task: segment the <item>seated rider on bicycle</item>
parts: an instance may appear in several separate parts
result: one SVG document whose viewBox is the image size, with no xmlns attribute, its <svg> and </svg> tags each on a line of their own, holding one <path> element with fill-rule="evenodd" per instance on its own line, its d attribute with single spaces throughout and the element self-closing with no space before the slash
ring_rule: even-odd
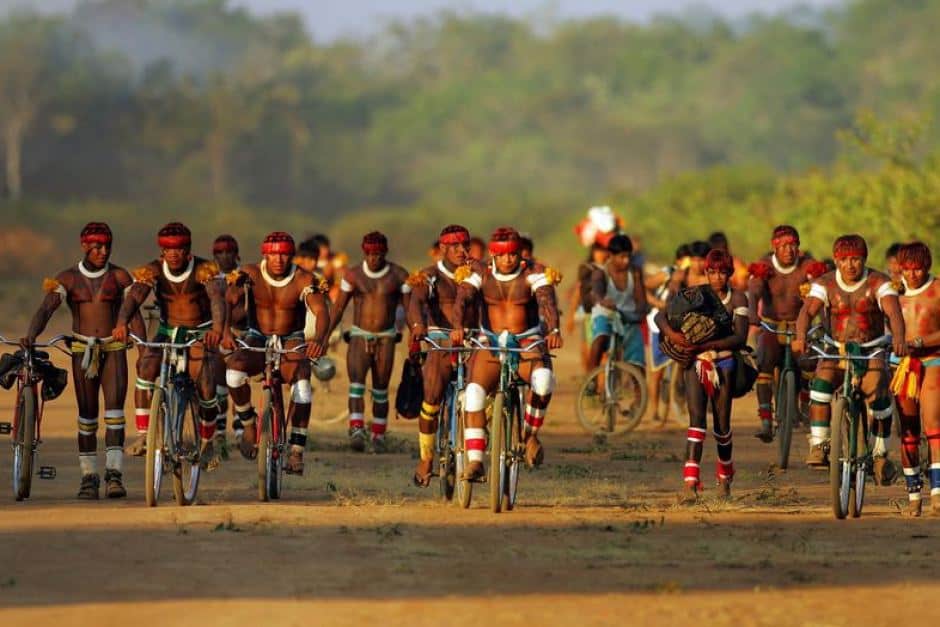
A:
<svg viewBox="0 0 940 627">
<path fill-rule="evenodd" d="M 623 355 L 610 356 L 616 360 L 622 360 L 643 367 L 645 361 L 643 336 L 640 324 L 647 312 L 646 290 L 643 282 L 641 269 L 630 263 L 633 247 L 630 238 L 624 234 L 618 234 L 608 242 L 610 256 L 606 263 L 591 274 L 591 314 L 593 339 L 589 357 L 589 372 L 600 365 L 603 355 L 608 349 L 614 329 L 612 318 L 617 315 L 624 326 Z"/>
<path fill-rule="evenodd" d="M 518 374 L 532 386 L 525 410 L 525 430 L 526 462 L 531 466 L 538 466 L 543 460 L 543 449 L 536 435 L 542 424 L 556 382 L 547 352 L 562 346 L 554 285 L 561 281 L 558 273 L 537 263 L 531 265 L 523 264 L 520 254 L 520 236 L 514 228 L 502 227 L 493 232 L 489 245 L 491 260 L 486 266 L 479 262 L 473 262 L 469 276 L 457 276 L 459 288 L 452 318 L 464 321 L 465 312 L 482 296 L 481 311 L 482 341 L 492 343 L 499 334 L 506 332 L 514 336 L 527 335 L 520 343 L 523 347 L 548 329 L 545 344 L 528 353 L 522 353 Z M 500 363 L 496 356 L 488 352 L 477 352 L 470 361 L 468 383 L 465 394 L 466 424 L 464 436 L 468 463 L 464 478 L 476 481 L 485 475 L 483 460 L 485 445 L 485 408 L 487 395 L 493 392 L 499 383 Z M 465 332 L 463 328 L 455 328 L 451 335 L 454 345 L 463 345 Z"/>
<path fill-rule="evenodd" d="M 884 333 L 886 316 L 893 336 L 892 348 L 896 355 L 906 356 L 905 328 L 897 293 L 888 276 L 865 266 L 868 254 L 867 244 L 860 235 L 843 235 L 835 240 L 833 248 L 836 270 L 823 275 L 813 282 L 799 314 L 793 348 L 797 354 L 805 350 L 807 332 L 812 320 L 822 311 L 826 312 L 823 323 L 827 335 L 841 344 L 840 351 L 879 338 Z M 889 485 L 897 472 L 887 458 L 892 414 L 891 398 L 888 391 L 885 360 L 880 358 L 862 362 L 867 369 L 861 378 L 861 389 L 865 396 L 875 441 L 873 451 L 875 481 L 880 485 Z M 813 467 L 827 467 L 831 417 L 831 402 L 835 389 L 842 383 L 845 372 L 844 364 L 834 360 L 818 360 L 810 391 L 810 449 L 806 464 Z"/>
<path fill-rule="evenodd" d="M 223 459 L 227 459 L 227 443 L 226 439 L 227 417 L 229 404 L 228 399 L 229 392 L 225 379 L 225 364 L 221 354 L 218 353 L 219 360 L 214 369 L 219 407 L 215 438 L 215 453 Z M 221 234 L 213 241 L 212 252 L 213 258 L 219 270 L 219 278 L 223 279 L 240 268 L 240 260 L 238 242 L 231 234 Z M 233 321 L 229 319 L 229 326 L 233 326 Z"/>
<path fill-rule="evenodd" d="M 191 255 L 191 231 L 182 223 L 169 223 L 158 232 L 157 241 L 162 257 L 132 271 L 134 282 L 126 292 L 112 336 L 115 341 L 126 342 L 128 337 L 128 323 L 153 290 L 160 313 L 160 327 L 154 342 L 184 343 L 194 338 L 201 338 L 203 345 L 194 345 L 189 349 L 187 362 L 199 401 L 201 449 L 199 462 L 210 467 L 218 462 L 214 455 L 213 438 L 216 428 L 218 405 L 214 372 L 217 362 L 215 354 L 224 329 L 226 318 L 223 281 L 218 278 L 219 270 L 216 263 Z M 153 390 L 160 370 L 162 355 L 160 349 L 140 349 L 135 390 L 136 422 L 139 438 L 131 445 L 131 455 L 144 456 Z"/>
<path fill-rule="evenodd" d="M 730 425 L 733 395 L 733 379 L 735 364 L 733 352 L 744 347 L 746 343 L 748 326 L 747 322 L 748 312 L 745 292 L 731 289 L 730 280 L 734 270 L 733 260 L 727 252 L 717 249 L 707 252 L 704 267 L 709 287 L 718 297 L 725 310 L 731 317 L 731 328 L 723 335 L 694 344 L 681 332 L 671 327 L 664 312 L 659 312 L 656 317 L 657 325 L 668 340 L 681 352 L 689 355 L 690 359 L 683 372 L 689 416 L 686 451 L 683 475 L 685 486 L 684 501 L 695 501 L 701 489 L 700 467 L 707 428 L 707 413 L 710 405 L 713 417 L 713 431 L 717 447 L 716 476 L 722 496 L 729 496 L 734 475 L 732 430 Z"/>
<path fill-rule="evenodd" d="M 307 312 L 315 315 L 316 329 L 314 337 L 307 341 L 305 354 L 294 353 L 282 355 L 280 366 L 282 380 L 291 384 L 291 402 L 286 417 L 291 421 L 290 452 L 285 469 L 287 473 L 302 475 L 304 466 L 303 458 L 311 409 L 312 397 L 310 360 L 324 355 L 329 318 L 326 301 L 327 286 L 323 280 L 293 264 L 295 245 L 293 238 L 285 232 L 271 232 L 261 244 L 262 259 L 260 263 L 243 266 L 241 272 L 245 275 L 232 281 L 227 293 L 230 306 L 243 301 L 243 292 L 238 283 L 247 283 L 249 291 L 245 341 L 254 346 L 272 345 L 277 348 L 289 349 L 305 343 L 304 330 Z M 257 415 L 252 405 L 249 378 L 265 370 L 265 354 L 239 349 L 227 359 L 226 379 L 237 416 L 244 430 L 238 447 L 245 459 L 254 459 L 257 454 Z M 233 338 L 227 335 L 223 344 L 225 348 L 235 348 Z"/>
<path fill-rule="evenodd" d="M 794 330 L 808 282 L 825 273 L 825 266 L 799 250 L 800 242 L 798 231 L 790 225 L 778 225 L 773 231 L 771 242 L 773 251 L 749 266 L 750 277 L 747 288 L 749 299 L 749 319 L 751 326 L 758 327 L 761 321 L 781 332 Z M 758 354 L 759 370 L 756 386 L 758 401 L 758 413 L 762 428 L 754 435 L 765 442 L 772 442 L 774 433 L 772 400 L 775 369 L 783 367 L 784 351 L 782 347 L 787 341 L 787 336 L 763 331 L 759 332 Z"/>
<path fill-rule="evenodd" d="M 458 225 L 449 225 L 442 230 L 438 241 L 442 257 L 436 264 L 428 267 L 411 276 L 407 282 L 413 288 L 408 311 L 408 318 L 414 339 L 429 338 L 440 345 L 447 345 L 450 340 L 450 330 L 457 328 L 472 328 L 477 326 L 476 309 L 472 307 L 465 309 L 464 320 L 454 322 L 453 313 L 457 292 L 456 273 L 469 274 L 468 262 L 470 235 L 465 227 Z M 429 487 L 433 471 L 435 439 L 444 392 L 454 372 L 454 363 L 451 354 L 431 351 L 423 364 L 423 400 L 418 422 L 420 459 L 413 477 L 414 484 L 421 487 Z"/>
</svg>

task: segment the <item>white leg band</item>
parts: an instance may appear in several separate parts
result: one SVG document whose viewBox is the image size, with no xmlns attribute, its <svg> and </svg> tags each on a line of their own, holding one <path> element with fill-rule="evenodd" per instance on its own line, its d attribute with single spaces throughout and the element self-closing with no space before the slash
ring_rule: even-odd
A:
<svg viewBox="0 0 940 627">
<path fill-rule="evenodd" d="M 248 383 L 249 378 L 247 372 L 231 369 L 226 369 L 226 382 L 229 388 L 238 388 Z"/>
<path fill-rule="evenodd" d="M 294 403 L 301 404 L 310 404 L 312 399 L 312 389 L 309 380 L 302 380 L 295 383 L 291 386 L 291 398 Z"/>
<path fill-rule="evenodd" d="M 555 386 L 555 378 L 553 372 L 547 368 L 542 367 L 534 370 L 531 375 L 531 389 L 533 393 L 542 396 L 546 396 L 553 393 Z"/>
</svg>

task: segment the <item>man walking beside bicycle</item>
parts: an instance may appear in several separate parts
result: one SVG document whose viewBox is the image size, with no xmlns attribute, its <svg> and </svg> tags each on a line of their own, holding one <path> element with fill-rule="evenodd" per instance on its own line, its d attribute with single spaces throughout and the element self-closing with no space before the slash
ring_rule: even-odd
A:
<svg viewBox="0 0 940 627">
<path fill-rule="evenodd" d="M 438 241 L 442 256 L 441 260 L 410 277 L 408 283 L 413 287 L 408 312 L 408 317 L 414 339 L 429 338 L 439 345 L 447 346 L 450 341 L 450 331 L 456 328 L 472 328 L 478 325 L 475 308 L 466 308 L 463 320 L 454 320 L 454 305 L 457 295 L 457 272 L 467 276 L 472 272 L 468 266 L 470 234 L 464 226 L 450 225 L 442 230 Z M 418 422 L 420 459 L 413 476 L 415 486 L 426 487 L 430 485 L 433 472 L 435 440 L 444 392 L 454 372 L 453 354 L 430 351 L 423 365 L 423 400 Z"/>
<path fill-rule="evenodd" d="M 302 475 L 304 468 L 303 456 L 306 444 L 312 397 L 310 360 L 320 357 L 325 351 L 329 315 L 326 302 L 327 285 L 321 279 L 292 263 L 296 252 L 293 238 L 285 232 L 273 232 L 264 239 L 261 247 L 262 259 L 260 263 L 242 267 L 249 287 L 246 342 L 257 347 L 267 345 L 279 349 L 290 349 L 305 343 L 304 330 L 308 311 L 316 318 L 315 336 L 307 341 L 304 354 L 290 353 L 283 355 L 280 362 L 280 374 L 283 381 L 291 384 L 291 402 L 286 416 L 291 424 L 290 451 L 285 469 L 286 473 Z M 257 454 L 257 414 L 252 405 L 249 378 L 264 371 L 266 355 L 241 349 L 234 352 L 228 359 L 226 378 L 238 418 L 244 431 L 238 447 L 245 459 L 254 459 Z M 229 302 L 242 300 L 242 291 L 236 284 L 229 289 Z M 233 340 L 229 336 L 225 340 L 225 348 L 234 348 Z"/>
<path fill-rule="evenodd" d="M 800 251 L 800 239 L 797 230 L 789 225 L 780 225 L 774 229 L 771 241 L 773 251 L 749 266 L 750 276 L 747 287 L 749 299 L 749 319 L 751 326 L 757 327 L 763 322 L 778 332 L 759 331 L 758 350 L 759 372 L 756 387 L 761 428 L 755 435 L 764 442 L 772 442 L 774 434 L 772 398 L 775 369 L 783 367 L 784 352 L 781 347 L 788 342 L 787 336 L 781 334 L 794 331 L 803 299 L 803 287 L 808 281 L 825 273 L 825 267 Z"/>
<path fill-rule="evenodd" d="M 612 318 L 618 315 L 624 326 L 623 354 L 609 357 L 616 360 L 622 360 L 643 367 L 644 363 L 644 344 L 640 324 L 647 312 L 646 292 L 641 269 L 631 264 L 633 248 L 630 238 L 624 234 L 618 234 L 608 242 L 609 260 L 591 274 L 591 314 L 593 339 L 589 356 L 588 373 L 600 365 L 603 355 L 608 349 L 614 329 Z"/>
<path fill-rule="evenodd" d="M 828 336 L 839 343 L 840 351 L 864 351 L 857 346 L 878 338 L 884 333 L 886 317 L 893 336 L 893 352 L 900 357 L 906 355 L 905 328 L 897 293 L 888 276 L 865 266 L 869 250 L 862 236 L 853 234 L 838 237 L 832 246 L 836 269 L 820 277 L 813 282 L 797 319 L 796 337 L 792 346 L 796 353 L 804 352 L 809 325 L 818 314 L 824 311 L 823 326 Z M 872 451 L 875 480 L 879 485 L 888 485 L 897 473 L 893 465 L 887 458 L 892 416 L 891 399 L 888 391 L 885 360 L 881 356 L 863 362 L 860 383 L 867 405 L 875 444 Z M 831 403 L 835 389 L 841 385 L 847 369 L 844 362 L 822 358 L 817 364 L 814 378 L 810 386 L 810 449 L 806 462 L 810 467 L 829 467 L 828 446 L 831 429 Z"/>
<path fill-rule="evenodd" d="M 128 323 L 152 291 L 160 313 L 160 323 L 155 342 L 185 343 L 196 338 L 202 339 L 202 346 L 194 345 L 188 351 L 188 372 L 195 383 L 199 406 L 201 448 L 199 458 L 202 465 L 211 469 L 218 461 L 214 454 L 213 438 L 218 417 L 218 403 L 214 370 L 217 364 L 216 350 L 223 335 L 226 319 L 223 281 L 218 278 L 220 268 L 214 263 L 193 255 L 190 229 L 175 221 L 166 225 L 158 232 L 157 243 L 161 251 L 161 257 L 133 271 L 134 283 L 125 294 L 112 335 L 115 341 L 126 342 L 128 337 Z M 149 425 L 153 393 L 163 357 L 159 349 L 141 348 L 137 366 L 137 379 L 135 388 L 136 424 L 139 436 L 131 448 L 131 455 L 142 456 L 146 451 L 146 435 Z"/>
<path fill-rule="evenodd" d="M 741 349 L 746 345 L 748 327 L 748 311 L 745 293 L 731 288 L 730 281 L 734 271 L 733 258 L 726 252 L 717 248 L 706 253 L 704 267 L 708 285 L 692 289 L 713 291 L 730 320 L 730 324 L 710 334 L 710 338 L 694 343 L 689 336 L 671 326 L 664 312 L 660 312 L 656 318 L 657 325 L 671 344 L 688 358 L 683 372 L 689 416 L 689 425 L 683 476 L 685 487 L 684 502 L 695 502 L 701 490 L 700 467 L 707 428 L 707 414 L 710 406 L 713 414 L 713 430 L 717 449 L 716 474 L 721 495 L 728 498 L 734 475 L 732 430 L 730 426 L 735 368 L 734 351 Z"/>
<path fill-rule="evenodd" d="M 530 352 L 521 354 L 519 375 L 532 386 L 524 414 L 525 426 L 525 456 L 527 465 L 538 466 L 543 460 L 543 450 L 537 434 L 543 422 L 556 383 L 547 351 L 562 347 L 554 285 L 561 281 L 558 273 L 537 263 L 523 265 L 520 253 L 520 236 L 514 228 L 502 227 L 493 232 L 489 245 L 491 260 L 487 266 L 475 261 L 470 276 L 460 278 L 453 319 L 463 320 L 467 308 L 472 307 L 478 297 L 482 297 L 481 309 L 482 341 L 493 343 L 505 332 L 512 338 L 524 336 L 519 343 L 523 348 L 547 330 L 544 345 Z M 477 352 L 469 363 L 469 381 L 465 394 L 466 425 L 464 435 L 468 463 L 464 478 L 473 481 L 486 476 L 483 464 L 486 425 L 485 408 L 487 395 L 495 391 L 500 375 L 500 360 L 489 352 Z M 463 345 L 464 328 L 455 328 L 451 335 L 454 345 Z"/>
<path fill-rule="evenodd" d="M 350 384 L 348 404 L 349 412 L 349 437 L 351 450 L 364 452 L 368 438 L 365 428 L 365 383 L 367 374 L 371 371 L 373 414 L 371 429 L 373 450 L 378 453 L 386 451 L 385 436 L 389 411 L 388 388 L 394 362 L 395 344 L 401 339 L 395 325 L 397 307 L 401 304 L 408 308 L 411 286 L 407 284 L 408 273 L 403 267 L 387 261 L 388 245 L 386 236 L 378 232 L 365 234 L 361 245 L 364 256 L 361 266 L 348 268 L 340 282 L 340 291 L 332 313 L 330 333 L 339 325 L 350 299 L 354 302 L 353 326 L 344 335 L 348 344 L 347 367 Z"/>
<path fill-rule="evenodd" d="M 932 258 L 929 248 L 920 241 L 901 246 L 896 255 L 905 289 L 900 298 L 906 332 L 906 343 L 910 354 L 900 359 L 891 387 L 897 401 L 901 426 L 901 459 L 909 497 L 908 514 L 920 517 L 922 483 L 919 446 L 922 433 L 926 437 L 930 459 L 929 476 L 932 515 L 940 517 L 940 285 L 930 273 Z"/>
<path fill-rule="evenodd" d="M 78 408 L 78 437 L 79 459 L 82 477 L 78 498 L 98 500 L 100 480 L 97 471 L 97 438 L 99 407 L 99 389 L 103 391 L 105 404 L 105 488 L 107 498 L 120 498 L 127 495 L 122 479 L 122 467 L 125 430 L 124 404 L 127 390 L 126 343 L 108 336 L 114 327 L 124 292 L 132 283 L 132 278 L 125 269 L 110 263 L 112 248 L 112 232 L 106 223 L 91 222 L 81 230 L 80 241 L 84 255 L 81 261 L 44 282 L 45 298 L 32 319 L 24 344 L 30 347 L 43 331 L 57 308 L 64 302 L 71 309 L 73 339 L 71 343 L 73 380 Z M 135 332 L 143 334 L 143 320 L 138 314 L 132 319 Z"/>
</svg>

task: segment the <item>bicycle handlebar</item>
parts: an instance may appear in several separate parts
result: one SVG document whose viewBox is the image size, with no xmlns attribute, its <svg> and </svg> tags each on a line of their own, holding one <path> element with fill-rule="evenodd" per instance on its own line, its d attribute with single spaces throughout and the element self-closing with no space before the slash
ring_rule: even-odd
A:
<svg viewBox="0 0 940 627">
<path fill-rule="evenodd" d="M 151 348 L 158 348 L 162 349 L 166 348 L 175 349 L 183 349 L 192 347 L 193 345 L 202 341 L 200 338 L 194 338 L 185 343 L 159 342 L 149 342 L 142 339 L 133 333 L 128 333 L 128 336 L 139 346 Z"/>
<path fill-rule="evenodd" d="M 762 320 L 759 324 L 760 327 L 769 332 L 782 336 L 795 337 L 796 333 L 796 329 L 786 329 L 782 331 L 779 330 Z M 807 330 L 807 336 L 811 335 L 823 327 L 820 325 L 816 325 Z"/>
<path fill-rule="evenodd" d="M 251 352 L 265 353 L 269 350 L 273 350 L 266 346 L 260 347 L 252 346 L 250 345 L 240 338 L 236 338 L 234 343 L 238 344 L 241 349 Z M 281 348 L 274 351 L 278 354 L 303 353 L 307 346 L 306 342 L 295 347 L 288 349 Z"/>
<path fill-rule="evenodd" d="M 876 351 L 869 355 L 852 355 L 830 354 L 817 346 L 811 346 L 812 350 L 818 354 L 813 358 L 826 359 L 868 361 L 880 358 L 878 354 L 883 351 Z M 893 338 L 889 335 L 885 335 L 865 343 L 858 344 L 860 348 L 884 348 L 891 345 Z M 837 341 L 827 335 L 822 338 L 822 342 L 832 347 L 841 348 L 846 344 Z"/>
</svg>

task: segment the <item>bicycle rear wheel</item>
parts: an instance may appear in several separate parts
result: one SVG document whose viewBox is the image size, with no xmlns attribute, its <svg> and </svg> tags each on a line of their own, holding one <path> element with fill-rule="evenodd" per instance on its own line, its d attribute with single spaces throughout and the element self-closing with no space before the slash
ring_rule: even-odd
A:
<svg viewBox="0 0 940 627">
<path fill-rule="evenodd" d="M 163 388 L 158 386 L 154 390 L 151 405 L 148 428 L 146 435 L 145 477 L 145 501 L 148 506 L 155 507 L 158 503 L 162 483 L 164 464 L 164 428 L 166 413 Z"/>
<path fill-rule="evenodd" d="M 436 437 L 436 452 L 438 459 L 438 468 L 440 495 L 443 501 L 448 502 L 454 498 L 456 480 L 455 467 L 455 453 L 451 444 L 450 426 L 455 422 L 453 418 L 456 411 L 456 404 L 452 387 L 448 384 L 442 405 L 445 410 L 445 415 L 439 417 L 439 421 Z"/>
<path fill-rule="evenodd" d="M 276 466 L 277 460 L 273 439 L 272 426 L 273 411 L 271 407 L 270 396 L 265 404 L 265 408 L 260 419 L 258 429 L 257 466 L 258 479 L 258 499 L 265 502 L 277 497 L 277 487 L 273 478 L 272 468 Z"/>
<path fill-rule="evenodd" d="M 36 401 L 35 388 L 31 385 L 25 385 L 21 390 L 17 410 L 16 437 L 13 444 L 14 451 L 13 460 L 13 489 L 15 498 L 18 502 L 29 497 L 31 490 L 31 483 L 33 468 L 35 428 L 36 424 Z"/>
<path fill-rule="evenodd" d="M 509 423 L 508 452 L 506 460 L 506 473 L 504 501 L 503 507 L 507 511 L 511 511 L 515 506 L 518 490 L 518 485 L 520 470 L 525 461 L 525 455 L 522 437 L 524 397 L 524 389 L 518 388 L 513 396 L 514 401 L 508 413 L 510 418 Z"/>
<path fill-rule="evenodd" d="M 623 433 L 634 429 L 639 423 L 646 409 L 648 398 L 645 374 L 635 365 L 624 362 L 614 362 L 609 365 L 609 373 L 606 365 L 601 365 L 586 376 L 577 395 L 576 410 L 579 421 L 584 429 L 590 433 Z M 599 379 L 602 383 L 599 387 L 596 383 Z"/>
<path fill-rule="evenodd" d="M 831 500 L 833 512 L 837 519 L 844 519 L 848 513 L 850 498 L 850 494 L 852 479 L 852 466 L 848 448 L 850 421 L 847 400 L 843 397 L 839 397 L 834 405 L 832 413 L 832 424 L 829 457 L 829 471 Z"/>
<path fill-rule="evenodd" d="M 495 513 L 499 513 L 502 509 L 504 490 L 506 447 L 504 428 L 506 420 L 504 409 L 506 400 L 503 391 L 499 391 L 495 394 L 492 412 L 489 436 L 490 460 L 488 476 L 490 500 L 490 508 Z"/>
<path fill-rule="evenodd" d="M 777 435 L 778 445 L 778 465 L 780 469 L 788 469 L 793 428 L 796 421 L 797 408 L 795 372 L 786 370 L 783 375 L 778 390 L 776 408 Z"/>
<path fill-rule="evenodd" d="M 172 476 L 174 493 L 177 504 L 181 506 L 193 505 L 196 499 L 201 473 L 201 462 L 199 456 L 201 445 L 198 423 L 199 419 L 197 405 L 189 394 L 177 391 L 170 397 L 176 402 L 167 405 L 171 408 L 175 406 L 176 415 L 171 423 L 175 425 L 175 458 Z"/>
</svg>

